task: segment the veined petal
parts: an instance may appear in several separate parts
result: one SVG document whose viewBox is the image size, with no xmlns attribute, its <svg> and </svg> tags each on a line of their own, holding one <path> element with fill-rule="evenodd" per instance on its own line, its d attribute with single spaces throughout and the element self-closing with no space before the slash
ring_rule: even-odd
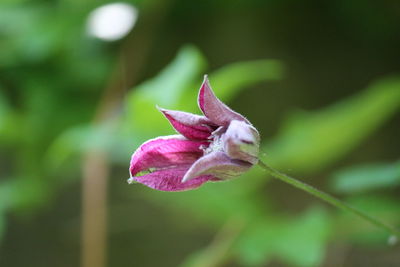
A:
<svg viewBox="0 0 400 267">
<path fill-rule="evenodd" d="M 211 133 L 215 128 L 214 124 L 205 116 L 197 115 L 186 112 L 170 110 L 165 109 L 157 107 L 164 115 L 170 122 L 174 129 L 184 136 L 189 139 L 198 140 L 205 140 L 209 137 Z"/>
<path fill-rule="evenodd" d="M 184 183 L 182 182 L 182 178 L 189 168 L 191 166 L 189 165 L 185 167 L 181 167 L 170 169 L 165 169 L 159 170 L 155 172 L 147 174 L 143 176 L 133 177 L 128 180 L 129 183 L 133 183 L 135 181 L 143 184 L 153 189 L 164 191 L 182 191 L 189 190 L 197 188 L 207 181 L 217 181 L 219 180 L 210 175 L 203 175 L 191 180 Z"/>
<path fill-rule="evenodd" d="M 222 142 L 224 145 L 224 150 L 229 157 L 249 162 L 255 165 L 258 161 L 260 139 L 258 131 L 252 126 L 242 121 L 232 120 L 227 130 L 222 137 Z"/>
<path fill-rule="evenodd" d="M 195 162 L 186 173 L 183 178 L 181 182 L 185 182 L 200 176 L 205 175 L 212 175 L 220 179 L 227 179 L 232 178 L 241 174 L 249 169 L 253 165 L 249 163 L 242 161 L 229 158 L 224 152 L 219 151 L 215 151 L 208 154 L 202 157 Z"/>
<path fill-rule="evenodd" d="M 233 120 L 237 120 L 245 122 L 249 124 L 251 123 L 244 117 L 231 109 L 217 98 L 212 90 L 207 77 L 205 74 L 204 80 L 200 89 L 198 99 L 198 104 L 204 115 L 208 118 L 214 123 L 220 126 L 228 126 L 229 122 Z"/>
<path fill-rule="evenodd" d="M 148 141 L 143 144 L 136 150 L 132 156 L 130 164 L 130 174 L 133 176 L 142 171 L 152 169 L 150 168 L 155 168 L 155 169 L 168 167 L 169 168 L 185 164 L 190 164 L 194 162 L 203 155 L 203 151 L 199 146 L 207 146 L 209 142 L 204 142 L 188 140 L 182 136 L 178 135 L 159 137 Z"/>
</svg>

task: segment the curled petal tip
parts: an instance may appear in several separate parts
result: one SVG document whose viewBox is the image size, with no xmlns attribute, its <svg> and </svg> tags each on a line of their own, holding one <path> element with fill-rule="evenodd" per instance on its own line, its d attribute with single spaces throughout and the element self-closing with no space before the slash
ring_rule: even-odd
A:
<svg viewBox="0 0 400 267">
<path fill-rule="evenodd" d="M 208 74 L 205 74 L 203 77 L 203 84 L 205 84 L 205 83 L 210 87 L 209 79 L 208 78 Z"/>
<path fill-rule="evenodd" d="M 167 116 L 168 110 L 157 105 L 156 106 L 157 110 L 163 114 L 165 116 Z"/>
<path fill-rule="evenodd" d="M 214 126 L 212 122 L 207 118 L 203 116 L 198 115 L 180 111 L 163 109 L 164 108 L 158 108 L 168 120 L 175 129 L 178 132 L 187 138 L 193 140 L 203 140 L 207 139 L 210 135 L 212 131 Z"/>
<path fill-rule="evenodd" d="M 154 107 L 158 108 L 156 109 L 163 113 L 167 110 L 157 105 Z"/>
<path fill-rule="evenodd" d="M 243 121 L 249 124 L 251 123 L 248 120 L 240 114 L 234 111 L 217 98 L 212 89 L 208 79 L 205 74 L 204 80 L 200 88 L 198 98 L 198 104 L 204 115 L 208 118 L 214 123 L 220 126 L 228 126 L 231 120 L 238 120 Z"/>
<path fill-rule="evenodd" d="M 169 110 L 161 107 L 157 105 L 156 106 L 157 110 L 161 112 L 163 115 L 167 117 L 167 115 Z"/>
</svg>

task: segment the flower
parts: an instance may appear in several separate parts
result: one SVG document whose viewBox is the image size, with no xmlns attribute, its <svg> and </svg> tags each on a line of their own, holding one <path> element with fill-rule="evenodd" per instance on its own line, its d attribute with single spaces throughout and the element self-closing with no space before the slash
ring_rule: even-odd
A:
<svg viewBox="0 0 400 267">
<path fill-rule="evenodd" d="M 214 95 L 206 75 L 199 91 L 198 104 L 204 115 L 197 115 L 181 111 L 177 111 L 158 108 L 180 135 L 174 135 L 154 138 L 144 143 L 133 153 L 130 164 L 130 176 L 129 183 L 138 182 L 156 190 L 167 191 L 183 191 L 197 188 L 207 181 L 220 181 L 230 179 L 244 173 L 252 166 L 258 162 L 259 145 L 260 139 L 258 132 L 245 117 L 232 110 Z"/>
</svg>

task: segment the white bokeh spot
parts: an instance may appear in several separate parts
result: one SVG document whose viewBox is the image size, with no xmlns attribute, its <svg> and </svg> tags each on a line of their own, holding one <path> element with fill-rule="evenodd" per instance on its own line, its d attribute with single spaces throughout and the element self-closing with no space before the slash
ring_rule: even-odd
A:
<svg viewBox="0 0 400 267">
<path fill-rule="evenodd" d="M 124 3 L 110 3 L 97 8 L 91 12 L 88 18 L 87 25 L 88 33 L 93 36 L 100 39 L 108 41 L 113 41 L 121 39 L 129 33 L 135 24 L 138 16 L 138 12 L 136 8 L 130 4 Z"/>
</svg>

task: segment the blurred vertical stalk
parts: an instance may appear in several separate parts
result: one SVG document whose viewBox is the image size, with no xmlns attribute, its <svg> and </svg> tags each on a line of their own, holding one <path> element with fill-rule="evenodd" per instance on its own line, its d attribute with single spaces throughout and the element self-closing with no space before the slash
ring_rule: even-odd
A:
<svg viewBox="0 0 400 267">
<path fill-rule="evenodd" d="M 85 153 L 83 170 L 82 211 L 82 266 L 87 267 L 104 267 L 107 260 L 106 252 L 107 250 L 106 234 L 107 224 L 107 182 L 109 174 L 109 167 L 107 159 L 107 155 L 105 151 L 93 151 L 95 150 Z"/>
<path fill-rule="evenodd" d="M 109 82 L 100 100 L 93 122 L 94 126 L 102 124 L 113 117 L 120 106 L 127 89 L 133 86 L 149 51 L 150 45 L 156 31 L 168 9 L 167 8 L 172 1 L 165 1 L 154 0 L 147 1 L 139 8 L 140 12 L 140 16 L 137 25 L 131 35 L 127 37 L 121 45 L 120 53 L 114 70 L 110 77 Z M 107 191 L 108 179 L 110 172 L 110 168 L 107 151 L 101 148 L 92 148 L 87 151 L 83 157 L 82 176 L 82 236 L 81 267 L 103 267 L 107 266 L 107 202 L 108 196 Z M 111 134 L 114 129 L 109 129 Z M 111 123 L 111 127 L 117 125 Z"/>
</svg>

